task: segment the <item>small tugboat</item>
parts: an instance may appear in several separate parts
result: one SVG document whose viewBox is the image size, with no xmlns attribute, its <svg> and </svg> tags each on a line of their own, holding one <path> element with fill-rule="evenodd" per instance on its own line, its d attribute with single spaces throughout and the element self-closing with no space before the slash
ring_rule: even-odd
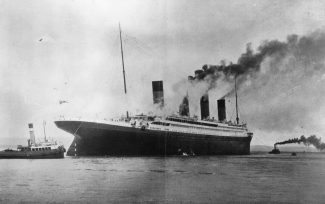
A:
<svg viewBox="0 0 325 204">
<path fill-rule="evenodd" d="M 0 159 L 45 159 L 60 158 L 64 158 L 64 152 L 66 151 L 63 145 L 58 145 L 57 142 L 50 141 L 46 139 L 45 132 L 45 126 L 44 127 L 44 137 L 45 135 L 44 142 L 35 143 L 35 137 L 33 128 L 33 124 L 29 124 L 30 139 L 28 139 L 28 146 L 24 146 L 20 145 L 17 146 L 17 150 L 7 149 L 3 151 L 0 151 Z M 44 122 L 43 124 L 44 126 L 46 124 Z"/>
<path fill-rule="evenodd" d="M 268 153 L 271 154 L 280 154 L 279 148 L 278 150 L 275 143 L 274 145 L 274 149 Z"/>
</svg>

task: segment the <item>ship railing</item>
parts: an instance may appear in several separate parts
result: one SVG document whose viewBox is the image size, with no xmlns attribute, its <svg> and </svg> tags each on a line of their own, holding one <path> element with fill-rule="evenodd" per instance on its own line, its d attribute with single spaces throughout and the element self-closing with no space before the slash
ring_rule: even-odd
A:
<svg viewBox="0 0 325 204">
<path fill-rule="evenodd" d="M 187 129 L 169 128 L 164 129 L 156 127 L 149 127 L 149 129 L 155 130 L 159 130 L 168 131 L 184 133 L 197 134 L 207 135 L 222 136 L 229 136 L 229 133 L 221 131 L 215 132 L 217 131 L 204 131 L 200 130 L 196 131 L 192 131 Z M 246 136 L 246 135 L 242 133 L 234 132 L 235 133 L 230 136 L 239 137 L 241 137 Z"/>
<path fill-rule="evenodd" d="M 231 131 L 227 130 L 220 130 L 218 131 L 214 130 L 208 131 L 210 130 L 205 130 L 194 128 L 180 128 L 170 127 L 166 128 L 152 127 L 152 126 L 148 128 L 154 130 L 160 130 L 167 131 L 184 133 L 195 134 L 209 135 L 222 136 L 229 136 L 229 132 L 231 132 Z M 246 133 L 242 131 L 232 131 L 231 135 L 237 137 L 247 136 L 246 135 Z"/>
<path fill-rule="evenodd" d="M 82 117 L 76 118 L 67 118 L 61 117 L 57 120 L 62 121 L 78 121 L 98 123 L 107 124 L 117 125 L 124 126 L 128 127 L 131 126 L 129 122 L 119 121 L 106 120 L 94 119 L 80 118 Z M 54 120 L 56 120 L 55 117 Z"/>
<path fill-rule="evenodd" d="M 232 135 L 235 136 L 244 136 L 245 134 L 245 132 L 241 131 L 220 130 L 218 131 L 214 130 L 208 131 L 210 130 L 205 130 L 193 128 L 187 129 L 179 129 L 170 127 L 169 129 L 165 129 L 163 130 L 168 131 L 181 132 L 194 134 L 211 135 L 220 135 L 225 136 L 229 135 L 229 132 L 232 132 Z"/>
</svg>

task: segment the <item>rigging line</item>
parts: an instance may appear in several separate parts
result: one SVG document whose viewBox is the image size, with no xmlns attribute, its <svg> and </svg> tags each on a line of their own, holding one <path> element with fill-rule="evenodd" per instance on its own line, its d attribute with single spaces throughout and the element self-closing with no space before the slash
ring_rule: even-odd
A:
<svg viewBox="0 0 325 204">
<path fill-rule="evenodd" d="M 150 55 L 148 56 L 154 57 L 154 56 L 145 51 L 139 47 L 135 47 L 137 46 L 131 44 L 127 41 L 124 41 L 135 49 L 139 51 L 144 53 L 145 54 Z"/>
<path fill-rule="evenodd" d="M 158 59 L 162 59 L 164 57 L 159 56 L 161 55 L 156 54 L 156 52 L 145 44 L 138 40 L 134 37 L 138 42 L 146 47 L 151 51 L 151 54 L 149 54 L 150 56 L 155 57 Z M 184 70 L 180 69 L 178 69 L 186 75 L 188 74 L 188 72 Z M 165 66 L 169 66 L 168 62 L 167 64 L 166 62 Z M 127 35 L 123 33 L 123 35 L 127 36 Z M 152 52 L 153 54 L 155 56 L 152 56 Z M 130 44 L 127 42 L 126 42 L 126 43 Z M 139 45 L 138 47 L 140 48 Z M 130 46 L 132 46 L 131 44 Z"/>
<path fill-rule="evenodd" d="M 154 50 L 141 41 L 139 39 L 135 38 L 136 41 L 144 46 L 148 49 L 152 51 L 153 53 L 154 51 Z"/>
<path fill-rule="evenodd" d="M 261 143 L 265 146 L 269 147 L 269 146 L 265 144 L 256 137 L 253 138 L 255 138 Z"/>
<path fill-rule="evenodd" d="M 150 54 L 157 58 L 161 58 L 160 57 L 158 54 L 157 55 L 155 51 L 149 48 L 144 47 L 143 49 L 147 51 L 146 52 L 152 53 Z M 137 45 L 138 45 L 138 44 L 136 41 Z M 140 45 L 139 47 L 141 47 Z"/>
<path fill-rule="evenodd" d="M 134 42 L 141 45 L 144 47 L 144 48 L 149 50 L 149 51 L 154 53 L 154 55 L 156 55 L 155 51 L 147 45 L 135 37 L 129 36 L 125 34 L 125 35 L 129 37 L 129 38 L 126 39 L 127 41 L 132 40 L 136 41 Z"/>
<path fill-rule="evenodd" d="M 123 35 L 125 35 L 125 39 L 123 40 L 128 41 L 133 39 L 134 41 L 135 39 L 135 37 L 131 37 L 125 34 Z"/>
<path fill-rule="evenodd" d="M 130 37 L 125 40 L 133 40 L 140 44 L 141 44 L 148 49 L 152 51 L 153 51 L 151 48 L 144 43 L 139 40 L 135 37 L 124 34 L 128 37 Z"/>
<path fill-rule="evenodd" d="M 73 135 L 75 135 L 77 131 L 78 131 L 80 127 L 83 122 L 82 120 L 81 122 L 77 129 L 74 133 Z"/>
<path fill-rule="evenodd" d="M 147 51 L 141 47 L 140 46 L 139 47 L 137 43 L 133 44 L 132 41 L 125 41 L 123 42 L 127 43 L 132 46 L 138 49 L 143 50 L 143 52 L 149 52 Z"/>
<path fill-rule="evenodd" d="M 139 49 L 144 50 L 142 51 L 149 53 L 147 52 L 151 53 L 150 52 L 154 53 L 155 52 L 151 49 L 145 46 L 139 46 L 139 43 L 134 39 L 128 38 L 130 39 L 126 39 L 123 41 L 129 44 L 132 46 L 137 47 Z"/>
</svg>

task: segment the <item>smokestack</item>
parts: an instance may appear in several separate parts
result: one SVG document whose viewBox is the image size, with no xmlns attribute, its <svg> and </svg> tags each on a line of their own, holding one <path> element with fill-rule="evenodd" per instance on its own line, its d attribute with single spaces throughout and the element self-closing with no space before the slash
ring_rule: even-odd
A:
<svg viewBox="0 0 325 204">
<path fill-rule="evenodd" d="M 187 94 L 183 99 L 182 103 L 179 106 L 179 115 L 182 116 L 190 116 L 189 113 L 189 107 L 188 92 L 187 93 Z M 195 80 L 196 79 L 192 76 L 188 76 L 188 81 L 190 81 L 190 82 Z"/>
<path fill-rule="evenodd" d="M 30 135 L 31 145 L 33 145 L 34 144 L 35 146 L 35 137 L 33 128 L 33 124 L 31 122 L 29 125 L 28 123 Z"/>
<path fill-rule="evenodd" d="M 182 105 L 181 103 L 179 106 L 179 115 L 184 116 L 189 116 L 189 105 L 188 96 L 185 96 L 183 99 Z"/>
<path fill-rule="evenodd" d="M 226 111 L 225 100 L 224 98 L 222 99 L 217 100 L 218 111 L 218 115 L 219 121 L 224 121 L 226 118 Z"/>
<path fill-rule="evenodd" d="M 200 75 L 201 74 L 205 71 L 201 70 L 196 70 L 195 73 L 195 78 L 198 78 Z"/>
<path fill-rule="evenodd" d="M 155 104 L 159 104 L 159 107 L 164 107 L 164 100 L 163 85 L 163 81 L 152 81 L 153 95 L 153 103 Z"/>
<path fill-rule="evenodd" d="M 200 101 L 201 111 L 201 119 L 204 119 L 208 117 L 209 115 L 209 99 L 208 94 L 206 94 L 202 96 Z"/>
</svg>

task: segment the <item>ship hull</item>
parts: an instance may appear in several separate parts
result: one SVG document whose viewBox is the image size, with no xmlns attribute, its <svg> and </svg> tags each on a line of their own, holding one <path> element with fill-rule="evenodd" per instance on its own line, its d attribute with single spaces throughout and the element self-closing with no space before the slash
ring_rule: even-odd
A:
<svg viewBox="0 0 325 204">
<path fill-rule="evenodd" d="M 55 121 L 57 127 L 74 135 L 75 137 L 67 153 L 68 156 L 148 156 L 184 155 L 182 154 L 193 155 L 245 155 L 250 154 L 250 148 L 251 136 L 243 137 L 219 136 L 211 135 L 193 134 L 180 132 L 164 131 L 160 131 L 148 129 L 142 129 L 101 123 L 74 121 Z"/>
<path fill-rule="evenodd" d="M 64 158 L 64 152 L 55 150 L 51 150 L 47 151 L 41 151 L 37 152 L 31 151 L 14 151 L 4 152 L 6 151 L 0 152 L 0 159 L 53 159 Z"/>
</svg>

